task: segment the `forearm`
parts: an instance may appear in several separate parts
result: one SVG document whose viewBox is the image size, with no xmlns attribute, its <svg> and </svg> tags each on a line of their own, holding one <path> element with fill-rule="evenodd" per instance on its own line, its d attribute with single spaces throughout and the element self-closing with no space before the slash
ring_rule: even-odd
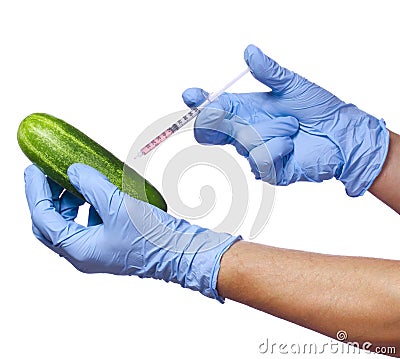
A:
<svg viewBox="0 0 400 359">
<path fill-rule="evenodd" d="M 381 172 L 372 185 L 369 190 L 373 195 L 385 203 L 394 210 L 400 214 L 400 191 L 398 190 L 400 182 L 400 136 L 394 132 L 390 132 L 390 139 L 388 153 L 383 167 Z"/>
<path fill-rule="evenodd" d="M 375 346 L 399 346 L 400 340 L 400 262 L 396 261 L 368 258 L 326 255 L 272 247 L 249 242 L 242 241 L 233 245 L 223 256 L 220 269 L 217 288 L 220 295 L 335 338 L 338 331 L 343 330 L 347 331 L 349 341 L 370 342 Z M 400 348 L 396 347 L 396 353 L 400 353 Z"/>
</svg>

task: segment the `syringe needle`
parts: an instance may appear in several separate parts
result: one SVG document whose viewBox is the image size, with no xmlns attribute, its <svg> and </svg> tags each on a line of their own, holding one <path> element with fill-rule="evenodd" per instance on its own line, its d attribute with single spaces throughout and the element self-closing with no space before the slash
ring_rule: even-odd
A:
<svg viewBox="0 0 400 359">
<path fill-rule="evenodd" d="M 163 142 L 169 138 L 172 134 L 176 132 L 185 125 L 192 120 L 197 117 L 201 110 L 203 108 L 215 100 L 224 92 L 246 74 L 251 70 L 247 67 L 246 69 L 233 79 L 224 86 L 218 91 L 210 94 L 200 106 L 193 108 L 189 111 L 177 121 L 164 131 L 154 138 L 151 141 L 141 148 L 137 155 L 133 158 L 135 159 L 146 155 Z"/>
</svg>

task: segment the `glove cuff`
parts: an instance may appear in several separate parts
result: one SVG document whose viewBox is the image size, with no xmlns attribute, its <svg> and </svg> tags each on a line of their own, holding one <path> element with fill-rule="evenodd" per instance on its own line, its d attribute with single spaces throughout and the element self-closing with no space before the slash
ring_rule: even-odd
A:
<svg viewBox="0 0 400 359">
<path fill-rule="evenodd" d="M 220 296 L 217 291 L 217 282 L 221 259 L 224 253 L 236 242 L 243 238 L 240 236 L 232 236 L 226 233 L 216 233 L 209 230 L 208 235 L 212 236 L 214 243 L 219 242 L 215 246 L 204 249 L 200 248 L 197 252 L 188 256 L 184 268 L 181 267 L 179 271 L 182 273 L 182 268 L 185 273 L 179 282 L 183 287 L 198 291 L 207 297 L 218 300 L 220 303 L 224 303 L 225 298 Z"/>
<path fill-rule="evenodd" d="M 387 155 L 389 142 L 389 132 L 386 127 L 384 120 L 379 120 L 374 117 L 364 113 L 364 114 L 355 124 L 352 132 L 345 128 L 340 141 L 342 152 L 345 158 L 343 169 L 341 174 L 338 179 L 345 185 L 346 193 L 351 197 L 361 196 L 367 191 L 381 171 Z"/>
<path fill-rule="evenodd" d="M 212 298 L 217 299 L 220 303 L 224 303 L 225 299 L 218 294 L 217 289 L 217 281 L 220 268 L 221 259 L 224 253 L 235 243 L 240 240 L 242 240 L 242 236 L 235 236 L 237 237 L 232 237 L 230 241 L 222 248 L 218 254 L 215 259 L 214 265 L 212 270 L 212 274 L 210 279 L 210 286 L 207 291 L 201 294 L 203 294 Z M 210 294 L 212 295 L 207 295 Z"/>
</svg>

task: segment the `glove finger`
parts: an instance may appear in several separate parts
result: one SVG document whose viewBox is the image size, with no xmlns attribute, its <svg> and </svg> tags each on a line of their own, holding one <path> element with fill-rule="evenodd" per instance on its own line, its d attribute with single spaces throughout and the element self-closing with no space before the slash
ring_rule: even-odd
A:
<svg viewBox="0 0 400 359">
<path fill-rule="evenodd" d="M 73 233 L 78 230 L 80 226 L 75 223 L 70 224 L 54 209 L 50 187 L 44 174 L 36 166 L 32 165 L 25 170 L 25 190 L 34 228 L 34 233 L 38 231 L 44 238 L 38 237 L 42 242 L 48 246 L 49 242 L 56 246 L 60 245 L 69 238 L 70 238 Z M 57 252 L 58 252 L 54 247 L 50 247 Z M 44 242 L 45 238 L 48 242 Z"/>
<path fill-rule="evenodd" d="M 262 52 L 259 48 L 253 45 L 249 45 L 246 49 L 244 54 L 244 58 L 247 64 L 250 68 L 252 74 L 257 80 L 266 85 L 275 93 L 283 93 L 286 91 L 290 91 L 292 86 L 295 86 L 298 81 L 301 77 L 297 74 L 281 66 Z"/>
<path fill-rule="evenodd" d="M 209 94 L 207 92 L 200 88 L 189 88 L 184 91 L 182 95 L 183 100 L 186 105 L 190 108 L 197 107 L 201 105 L 208 97 Z"/>
<path fill-rule="evenodd" d="M 88 221 L 88 226 L 95 226 L 103 223 L 102 219 L 101 218 L 93 206 L 90 206 L 89 210 Z"/>
<path fill-rule="evenodd" d="M 273 185 L 281 183 L 283 174 L 283 157 L 292 152 L 294 147 L 292 139 L 289 137 L 276 137 L 252 149 L 249 153 L 248 161 L 249 161 L 251 168 L 257 179 L 260 179 Z"/>
<path fill-rule="evenodd" d="M 197 117 L 194 128 L 194 134 L 197 141 L 203 144 L 217 144 L 222 145 L 233 142 L 231 137 L 234 127 L 240 125 L 246 125 L 251 122 L 251 114 L 243 103 L 254 100 L 247 94 L 238 94 L 224 93 L 214 101 L 203 109 Z M 185 104 L 191 107 L 195 107 L 201 105 L 209 94 L 200 88 L 190 88 L 185 91 L 182 96 Z"/>
<path fill-rule="evenodd" d="M 47 194 L 47 187 L 50 189 L 49 185 L 44 174 L 35 165 L 31 165 L 26 168 L 24 173 L 25 189 L 28 206 L 33 220 L 33 214 L 37 200 L 35 197 L 36 192 L 31 189 L 33 184 L 35 188 L 42 187 L 47 196 L 51 196 L 50 192 Z M 45 238 L 43 234 L 35 224 L 33 221 L 32 225 L 32 231 L 35 236 L 44 244 L 48 247 L 52 249 L 53 245 L 51 241 Z"/>
<path fill-rule="evenodd" d="M 251 125 L 239 126 L 235 127 L 234 144 L 239 154 L 247 157 L 249 152 L 254 148 L 271 139 L 277 137 L 290 137 L 297 133 L 299 126 L 298 120 L 291 116 L 286 116 L 284 117 L 267 118 Z"/>
<path fill-rule="evenodd" d="M 61 186 L 53 180 L 51 178 L 47 177 L 48 182 L 52 193 L 53 204 L 57 212 L 59 212 L 67 221 L 75 219 L 78 213 L 79 206 L 83 205 L 85 201 L 77 197 L 71 193 L 67 191 Z"/>
<path fill-rule="evenodd" d="M 55 248 L 52 242 L 44 237 L 44 236 L 37 227 L 33 224 L 32 225 L 32 231 L 36 238 L 47 247 L 52 250 L 54 251 L 55 249 L 53 248 Z"/>
<path fill-rule="evenodd" d="M 52 199 L 54 200 L 58 200 L 64 189 L 64 188 L 50 178 L 48 176 L 47 179 L 50 189 L 52 193 Z"/>
<path fill-rule="evenodd" d="M 64 188 L 50 178 L 48 177 L 46 177 L 52 194 L 51 198 L 55 209 L 58 212 L 60 212 L 60 206 L 61 204 L 60 197 L 63 192 Z"/>
<path fill-rule="evenodd" d="M 59 212 L 65 220 L 70 221 L 71 221 L 75 220 L 78 214 L 79 208 L 80 206 L 84 204 L 84 200 L 81 199 L 77 197 L 73 194 L 67 191 L 65 191 L 61 197 L 60 200 L 60 207 Z"/>
<path fill-rule="evenodd" d="M 120 192 L 116 186 L 110 182 L 108 178 L 92 167 L 82 164 L 77 163 L 69 166 L 67 173 L 72 184 L 94 208 L 105 223 L 110 216 L 110 209 L 115 194 Z"/>
<path fill-rule="evenodd" d="M 204 107 L 207 108 L 214 108 L 223 109 L 226 113 L 226 117 L 230 118 L 235 115 L 245 118 L 251 117 L 252 111 L 245 107 L 247 103 L 254 102 L 254 93 L 230 93 L 224 92 L 216 99 L 210 104 Z M 191 108 L 200 106 L 208 97 L 209 93 L 199 88 L 190 88 L 184 91 L 182 96 L 184 101 L 187 106 Z M 250 118 L 245 121 L 247 123 L 252 120 Z M 219 104 L 216 106 L 214 105 Z"/>
<path fill-rule="evenodd" d="M 65 220 L 69 221 L 73 220 L 77 217 L 78 211 L 80 206 L 84 204 L 84 200 L 77 197 L 71 193 L 67 191 L 61 186 L 50 178 L 48 176 L 47 178 L 52 194 L 53 204 L 57 212 L 61 214 Z"/>
<path fill-rule="evenodd" d="M 30 212 L 32 213 L 37 205 L 41 201 L 48 201 L 52 204 L 52 197 L 53 195 L 50 189 L 50 187 L 45 175 L 39 168 L 34 165 L 30 165 L 25 169 L 24 174 L 25 188 L 25 192 Z"/>
<path fill-rule="evenodd" d="M 199 143 L 206 144 L 217 144 L 222 145 L 228 143 L 230 139 L 229 135 L 230 127 L 225 121 L 227 115 L 225 110 L 226 102 L 222 103 L 218 99 L 203 109 L 197 117 L 194 126 L 194 134 L 195 138 Z M 208 93 L 200 88 L 188 88 L 182 95 L 183 100 L 187 106 L 191 108 L 200 106 L 208 97 Z"/>
<path fill-rule="evenodd" d="M 229 119 L 229 114 L 224 109 L 223 105 L 218 101 L 216 101 L 203 109 L 197 117 L 194 126 L 194 134 L 196 141 L 202 144 L 214 144 L 222 145 L 230 143 L 232 139 L 231 136 L 233 133 L 233 123 Z"/>
</svg>

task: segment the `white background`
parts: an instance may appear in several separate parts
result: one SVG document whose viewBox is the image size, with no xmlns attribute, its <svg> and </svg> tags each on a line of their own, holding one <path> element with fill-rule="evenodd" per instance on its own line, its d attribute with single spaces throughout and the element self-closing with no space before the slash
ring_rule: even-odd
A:
<svg viewBox="0 0 400 359">
<path fill-rule="evenodd" d="M 244 68 L 243 50 L 250 43 L 256 44 L 277 61 L 325 87 L 343 99 L 386 121 L 390 129 L 400 132 L 400 123 L 398 83 L 400 79 L 398 42 L 400 31 L 396 1 L 253 1 L 74 1 L 16 1 L 0 2 L 0 18 L 1 191 L 2 195 L 0 261 L 1 284 L 0 307 L 0 358 L 87 358 L 190 357 L 259 358 L 258 345 L 265 340 L 287 343 L 330 343 L 326 337 L 230 301 L 223 305 L 176 285 L 129 277 L 83 274 L 43 246 L 33 237 L 24 192 L 23 170 L 29 163 L 18 147 L 16 135 L 19 122 L 31 112 L 48 112 L 75 125 L 123 159 L 137 135 L 149 124 L 167 113 L 183 109 L 180 93 L 187 87 L 194 86 L 216 89 Z M 303 183 L 277 189 L 276 204 L 270 220 L 258 241 L 272 245 L 335 254 L 399 258 L 398 241 L 399 219 L 396 214 L 369 194 L 357 199 L 348 198 L 341 183 L 334 180 L 320 185 Z M 238 91 L 261 90 L 261 86 L 249 76 L 234 87 Z"/>
</svg>

